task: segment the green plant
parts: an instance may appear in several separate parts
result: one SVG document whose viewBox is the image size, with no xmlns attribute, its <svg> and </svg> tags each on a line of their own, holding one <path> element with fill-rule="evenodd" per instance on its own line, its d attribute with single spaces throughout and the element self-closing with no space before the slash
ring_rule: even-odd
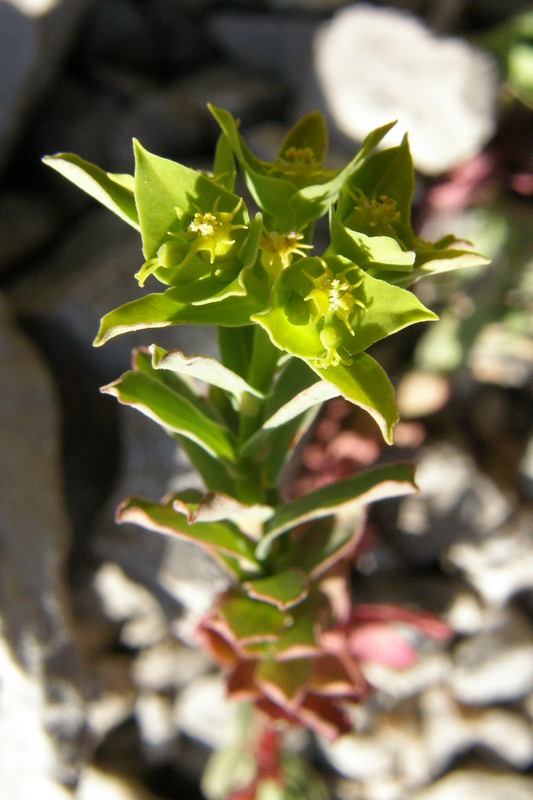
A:
<svg viewBox="0 0 533 800">
<path fill-rule="evenodd" d="M 118 509 L 118 519 L 195 542 L 220 563 L 232 582 L 199 626 L 199 641 L 228 674 L 228 695 L 249 701 L 269 725 L 300 724 L 333 738 L 351 728 L 347 704 L 361 702 L 371 691 L 361 661 L 370 658 L 403 667 L 417 655 L 395 626 L 408 625 L 435 639 L 447 638 L 448 628 L 433 617 L 387 606 L 353 606 L 349 598 L 348 563 L 360 537 L 368 503 L 416 490 L 412 464 L 384 464 L 292 499 L 281 487 L 282 476 L 296 444 L 327 399 L 341 395 L 370 414 L 389 443 L 398 418 L 392 386 L 382 367 L 366 352 L 371 345 L 414 323 L 437 319 L 407 287 L 424 276 L 485 261 L 452 235 L 432 244 L 414 234 L 410 219 L 414 174 L 407 138 L 399 146 L 377 149 L 392 124 L 371 132 L 352 161 L 340 171 L 326 169 L 327 132 L 323 116 L 316 111 L 305 116 L 289 131 L 274 162 L 259 160 L 248 148 L 229 112 L 210 107 L 221 129 L 211 175 L 151 154 L 135 141 L 135 176 L 109 174 L 73 155 L 63 153 L 44 160 L 141 233 L 145 261 L 136 275 L 140 285 L 159 282 L 164 288 L 121 306 L 104 316 L 95 344 L 130 331 L 182 324 L 208 324 L 218 327 L 219 359 L 152 346 L 135 352 L 131 369 L 103 390 L 152 418 L 180 443 L 204 481 L 207 492 L 184 491 L 158 502 L 133 496 Z M 280 758 L 265 771 L 257 754 L 241 753 L 253 768 L 238 770 L 233 752 L 231 770 L 220 769 L 206 784 L 211 797 L 298 797 L 290 787 L 288 762 Z M 316 221 L 329 215 L 330 244 L 318 255 L 313 242 Z M 238 166 L 251 197 L 247 200 L 235 193 Z M 276 750 L 278 738 L 269 730 L 259 737 Z M 197 380 L 210 387 L 205 394 Z"/>
</svg>

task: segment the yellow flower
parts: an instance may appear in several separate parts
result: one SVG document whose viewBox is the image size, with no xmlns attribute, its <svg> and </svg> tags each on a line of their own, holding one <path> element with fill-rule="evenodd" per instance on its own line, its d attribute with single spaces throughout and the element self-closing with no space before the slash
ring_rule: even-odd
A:
<svg viewBox="0 0 533 800">
<path fill-rule="evenodd" d="M 351 359 L 347 356 L 343 357 L 337 349 L 343 344 L 344 336 L 335 323 L 337 319 L 344 325 L 350 336 L 354 335 L 351 319 L 354 309 L 359 308 L 366 310 L 364 303 L 354 296 L 353 292 L 362 282 L 362 277 L 354 284 L 350 283 L 346 276 L 356 268 L 351 266 L 336 275 L 323 261 L 324 272 L 316 277 L 305 273 L 314 286 L 304 299 L 306 301 L 311 301 L 315 309 L 315 314 L 310 323 L 314 328 L 323 320 L 323 326 L 319 333 L 321 343 L 325 349 L 325 355 L 318 360 L 319 366 L 323 368 L 340 364 L 350 365 Z"/>
<path fill-rule="evenodd" d="M 260 241 L 260 247 L 262 251 L 261 260 L 262 265 L 273 278 L 282 270 L 289 266 L 294 255 L 306 256 L 304 250 L 312 249 L 312 245 L 300 244 L 304 237 L 303 234 L 293 231 L 286 233 L 281 233 L 277 231 L 265 232 Z"/>
<path fill-rule="evenodd" d="M 188 227 L 187 232 L 194 235 L 190 250 L 191 255 L 204 251 L 209 254 L 209 261 L 212 265 L 217 257 L 223 257 L 228 255 L 236 241 L 232 235 L 233 231 L 248 228 L 243 224 L 234 225 L 232 221 L 240 209 L 244 200 L 240 198 L 235 209 L 231 212 L 217 211 L 219 198 L 218 197 L 212 211 L 207 212 L 197 211 Z"/>
</svg>

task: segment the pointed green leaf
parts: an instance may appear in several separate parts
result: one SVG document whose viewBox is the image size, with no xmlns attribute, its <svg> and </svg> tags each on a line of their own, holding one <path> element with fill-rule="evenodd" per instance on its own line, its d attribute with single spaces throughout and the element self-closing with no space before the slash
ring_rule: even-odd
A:
<svg viewBox="0 0 533 800">
<path fill-rule="evenodd" d="M 438 319 L 436 315 L 425 307 L 413 293 L 373 277 L 349 261 L 337 256 L 327 256 L 323 258 L 301 258 L 281 273 L 273 289 L 270 308 L 253 316 L 254 320 L 264 327 L 277 347 L 301 358 L 308 360 L 311 366 L 325 362 L 327 354 L 321 331 L 327 324 L 333 327 L 345 357 L 365 350 L 378 341 L 414 323 Z M 334 278 L 341 282 L 341 304 L 338 299 L 339 291 L 331 287 Z M 317 306 L 312 294 L 318 294 L 323 305 L 315 318 Z M 348 299 L 352 305 L 350 311 L 343 313 L 342 305 Z"/>
<path fill-rule="evenodd" d="M 312 111 L 300 118 L 288 132 L 279 149 L 278 158 L 282 159 L 288 150 L 292 148 L 299 150 L 310 149 L 313 153 L 314 159 L 318 164 L 322 164 L 328 147 L 328 134 L 326 120 L 323 114 L 318 111 Z"/>
<path fill-rule="evenodd" d="M 413 243 L 413 233 L 411 225 L 411 207 L 414 190 L 414 168 L 407 137 L 405 137 L 400 145 L 373 153 L 347 181 L 343 191 L 338 210 L 341 221 L 350 228 L 371 235 L 381 234 L 397 236 L 407 248 L 411 248 Z M 387 217 L 383 218 L 367 215 L 365 209 L 365 201 L 380 203 L 389 199 L 395 202 L 394 209 L 399 218 L 390 218 L 387 225 Z M 358 200 L 363 201 L 360 210 L 353 210 Z M 385 229 L 380 229 L 381 224 L 385 225 Z"/>
<path fill-rule="evenodd" d="M 128 175 L 120 175 L 109 173 L 77 156 L 69 153 L 60 153 L 52 156 L 46 156 L 42 159 L 45 164 L 51 167 L 133 227 L 139 230 L 139 220 L 133 192 L 133 177 Z"/>
<path fill-rule="evenodd" d="M 257 563 L 254 557 L 250 540 L 243 536 L 237 528 L 229 523 L 217 522 L 189 524 L 187 517 L 174 508 L 171 502 L 163 504 L 137 497 L 133 497 L 124 501 L 117 511 L 117 521 L 121 523 L 133 523 L 153 531 L 185 539 L 196 544 L 206 551 L 236 578 L 257 570 Z"/>
<path fill-rule="evenodd" d="M 169 239 L 169 231 L 185 232 L 196 211 L 212 211 L 215 207 L 220 211 L 230 212 L 236 209 L 240 198 L 197 171 L 170 160 L 151 154 L 136 140 L 134 146 L 136 163 L 135 182 L 135 195 L 138 208 L 143 242 L 143 251 L 147 260 L 156 257 L 158 249 Z M 235 218 L 240 220 L 244 219 L 242 209 Z"/>
<path fill-rule="evenodd" d="M 211 455 L 203 448 L 190 439 L 176 433 L 175 438 L 187 455 L 187 457 L 202 479 L 207 489 L 211 491 L 224 493 L 233 496 L 237 494 L 237 489 L 233 475 L 228 474 L 231 472 L 224 469 L 219 458 Z"/>
<path fill-rule="evenodd" d="M 395 400 L 394 390 L 386 373 L 378 363 L 366 353 L 361 353 L 354 356 L 351 365 L 347 366 L 341 365 L 328 367 L 328 369 L 312 368 L 325 380 L 333 384 L 346 399 L 366 411 L 374 420 L 378 426 L 386 442 L 391 443 L 393 431 L 398 419 L 398 412 Z"/>
<path fill-rule="evenodd" d="M 273 605 L 241 596 L 231 598 L 219 606 L 220 613 L 235 638 L 244 646 L 258 643 L 275 641 L 281 633 L 293 619 Z"/>
<path fill-rule="evenodd" d="M 412 272 L 416 255 L 414 250 L 403 250 L 397 240 L 389 236 L 369 236 L 363 233 L 352 230 L 343 225 L 336 214 L 332 214 L 330 227 L 331 243 L 332 252 L 348 259 L 364 269 L 387 269 L 393 271 Z"/>
<path fill-rule="evenodd" d="M 232 395 L 240 405 L 243 394 L 251 394 L 259 398 L 263 397 L 262 393 L 252 387 L 241 377 L 224 366 L 214 358 L 201 356 L 186 357 L 180 350 L 167 351 L 154 345 L 151 349 L 154 367 L 159 370 L 168 370 L 190 376 L 220 388 Z"/>
<path fill-rule="evenodd" d="M 264 301 L 251 292 L 247 293 L 245 297 L 230 296 L 216 303 L 201 305 L 192 305 L 175 300 L 174 287 L 162 293 L 149 294 L 129 302 L 108 313 L 102 318 L 99 331 L 94 344 L 100 346 L 113 337 L 129 332 L 181 324 L 194 324 L 221 325 L 230 327 L 249 325 L 251 315 L 262 308 Z"/>
<path fill-rule="evenodd" d="M 210 110 L 230 142 L 236 157 L 243 172 L 247 186 L 256 203 L 266 215 L 270 215 L 275 221 L 283 219 L 286 223 L 286 229 L 291 230 L 297 227 L 295 220 L 291 219 L 288 209 L 288 204 L 296 188 L 293 182 L 267 173 L 269 165 L 255 157 L 246 146 L 239 133 L 237 123 L 228 111 L 209 105 Z M 280 208 L 286 210 L 280 216 Z"/>
<path fill-rule="evenodd" d="M 213 180 L 230 192 L 234 191 L 237 173 L 233 151 L 227 136 L 222 133 L 219 137 L 215 151 L 213 170 Z"/>
<path fill-rule="evenodd" d="M 290 201 L 290 207 L 295 226 L 298 230 L 302 228 L 328 212 L 331 206 L 337 199 L 341 190 L 351 175 L 358 172 L 368 155 L 396 123 L 392 122 L 372 132 L 365 140 L 361 148 L 352 160 L 339 172 L 327 181 L 317 181 L 301 189 L 293 195 Z"/>
<path fill-rule="evenodd" d="M 211 492 L 204 496 L 192 514 L 191 521 L 207 522 L 224 520 L 236 524 L 241 531 L 251 538 L 257 540 L 260 536 L 264 523 L 273 513 L 273 508 L 263 504 L 245 505 L 233 497 L 223 493 Z"/>
<path fill-rule="evenodd" d="M 305 363 L 298 359 L 292 357 L 281 371 L 265 403 L 265 420 L 263 424 L 269 427 L 275 427 L 275 419 L 279 419 L 278 424 L 282 424 L 310 407 L 310 403 L 307 402 L 307 391 L 312 395 L 316 392 L 320 393 L 317 387 L 315 374 Z M 299 397 L 304 393 L 304 398 Z"/>
<path fill-rule="evenodd" d="M 206 450 L 209 454 L 233 463 L 236 458 L 232 437 L 226 429 L 205 415 L 188 400 L 170 387 L 154 379 L 148 374 L 133 370 L 126 373 L 116 381 L 102 388 L 103 392 L 116 396 L 121 403 L 131 405 L 172 433 L 176 433 L 191 439 Z"/>
<path fill-rule="evenodd" d="M 364 505 L 348 515 L 346 520 L 327 521 L 331 524 L 314 524 L 299 534 L 297 540 L 294 545 L 295 557 L 299 566 L 307 572 L 312 580 L 316 580 L 338 562 L 351 556 L 362 535 L 367 514 L 367 510 Z"/>
<path fill-rule="evenodd" d="M 281 506 L 267 523 L 265 535 L 257 546 L 256 555 L 260 559 L 268 555 L 273 541 L 282 534 L 307 521 L 317 519 L 351 509 L 357 509 L 362 506 L 378 500 L 412 493 L 416 491 L 416 485 L 414 481 L 414 465 L 405 463 L 382 465 L 354 476 L 320 488 L 292 502 Z"/>
<path fill-rule="evenodd" d="M 451 235 L 432 243 L 421 240 L 417 240 L 415 244 L 416 254 L 415 269 L 412 276 L 413 281 L 419 280 L 420 278 L 457 269 L 483 266 L 490 263 L 490 259 L 472 250 L 469 242 L 462 241 Z"/>
<path fill-rule="evenodd" d="M 307 596 L 308 588 L 308 579 L 304 572 L 297 568 L 290 568 L 263 578 L 256 578 L 243 583 L 243 587 L 250 598 L 271 604 L 283 611 L 299 603 Z"/>
</svg>

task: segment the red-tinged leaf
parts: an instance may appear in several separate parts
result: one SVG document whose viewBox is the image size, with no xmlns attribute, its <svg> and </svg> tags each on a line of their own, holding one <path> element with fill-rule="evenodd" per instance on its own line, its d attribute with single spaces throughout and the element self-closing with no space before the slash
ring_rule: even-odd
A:
<svg viewBox="0 0 533 800">
<path fill-rule="evenodd" d="M 413 493 L 418 491 L 414 479 L 414 464 L 398 463 L 384 465 L 359 473 L 354 476 L 320 488 L 294 501 L 281 506 L 267 523 L 265 535 L 258 544 L 256 554 L 259 559 L 265 558 L 269 553 L 272 543 L 276 538 L 306 521 L 337 514 L 341 511 L 354 511 L 373 502 L 383 499 Z"/>
<path fill-rule="evenodd" d="M 288 702 L 291 708 L 298 697 L 305 689 L 305 685 L 311 674 L 312 669 L 310 660 L 306 658 L 300 658 L 282 662 L 273 660 L 263 661 L 258 663 L 255 677 L 258 685 L 268 697 L 282 705 Z"/>
<path fill-rule="evenodd" d="M 250 541 L 234 526 L 228 523 L 201 523 L 189 524 L 187 517 L 177 511 L 172 505 L 160 504 L 140 498 L 134 497 L 122 502 L 117 512 L 117 521 L 121 523 L 134 523 L 153 531 L 185 539 L 196 544 L 204 549 L 234 577 L 242 578 L 243 574 L 252 573 L 257 569 L 257 563 L 254 558 Z"/>
<path fill-rule="evenodd" d="M 233 597 L 221 605 L 219 613 L 225 624 L 235 639 L 239 641 L 242 646 L 249 644 L 267 642 L 275 642 L 281 633 L 292 621 L 291 617 L 272 605 L 243 597 Z"/>
<path fill-rule="evenodd" d="M 247 581 L 242 586 L 250 598 L 271 604 L 283 611 L 299 603 L 308 595 L 308 579 L 306 574 L 298 568 L 291 568 L 264 578 L 259 578 Z"/>
<path fill-rule="evenodd" d="M 240 530 L 254 540 L 258 540 L 264 523 L 273 513 L 273 509 L 269 506 L 260 504 L 246 505 L 232 497 L 221 493 L 209 492 L 200 501 L 191 516 L 190 521 L 205 523 L 224 520 L 232 522 L 238 526 Z"/>
<path fill-rule="evenodd" d="M 297 538 L 294 546 L 298 556 L 298 564 L 309 574 L 311 579 L 315 580 L 326 572 L 335 564 L 351 555 L 358 543 L 363 532 L 366 515 L 366 510 L 362 508 L 341 523 L 337 521 L 331 526 L 313 526 L 303 531 Z"/>
</svg>

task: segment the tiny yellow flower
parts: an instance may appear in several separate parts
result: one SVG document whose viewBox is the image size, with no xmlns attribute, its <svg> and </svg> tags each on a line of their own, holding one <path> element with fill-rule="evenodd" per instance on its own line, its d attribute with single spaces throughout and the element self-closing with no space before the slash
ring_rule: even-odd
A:
<svg viewBox="0 0 533 800">
<path fill-rule="evenodd" d="M 356 193 L 350 192 L 350 196 L 355 200 L 355 206 L 354 210 L 357 216 L 366 228 L 371 230 L 378 235 L 388 234 L 395 235 L 393 226 L 400 221 L 401 217 L 400 211 L 397 208 L 396 200 L 386 195 L 381 195 L 378 199 L 374 198 L 369 198 L 358 190 Z"/>
<path fill-rule="evenodd" d="M 304 237 L 303 234 L 293 231 L 286 233 L 281 233 L 277 231 L 264 232 L 260 242 L 262 266 L 274 277 L 282 270 L 289 266 L 294 255 L 306 256 L 304 250 L 312 249 L 312 245 L 300 244 Z"/>
<path fill-rule="evenodd" d="M 194 254 L 204 251 L 208 253 L 210 264 L 214 263 L 215 258 L 227 256 L 236 241 L 232 235 L 233 231 L 248 228 L 243 224 L 234 225 L 232 221 L 240 209 L 244 200 L 240 198 L 235 209 L 231 212 L 218 211 L 218 197 L 213 210 L 207 212 L 197 211 L 188 227 L 187 232 L 194 235 L 190 253 Z"/>
<path fill-rule="evenodd" d="M 335 320 L 341 321 L 351 337 L 355 335 L 351 319 L 355 308 L 366 310 L 364 303 L 354 296 L 353 292 L 362 282 L 362 277 L 354 284 L 350 283 L 346 276 L 354 267 L 349 267 L 337 275 L 323 262 L 324 272 L 316 277 L 305 273 L 314 286 L 303 300 L 312 302 L 316 313 L 309 323 L 315 328 L 323 320 L 323 326 L 319 333 L 320 340 L 326 351 L 325 355 L 318 360 L 318 365 L 324 368 L 341 364 L 349 365 L 352 360 L 348 357 L 343 357 L 338 353 L 338 348 L 342 343 L 344 337 L 335 324 Z"/>
</svg>

